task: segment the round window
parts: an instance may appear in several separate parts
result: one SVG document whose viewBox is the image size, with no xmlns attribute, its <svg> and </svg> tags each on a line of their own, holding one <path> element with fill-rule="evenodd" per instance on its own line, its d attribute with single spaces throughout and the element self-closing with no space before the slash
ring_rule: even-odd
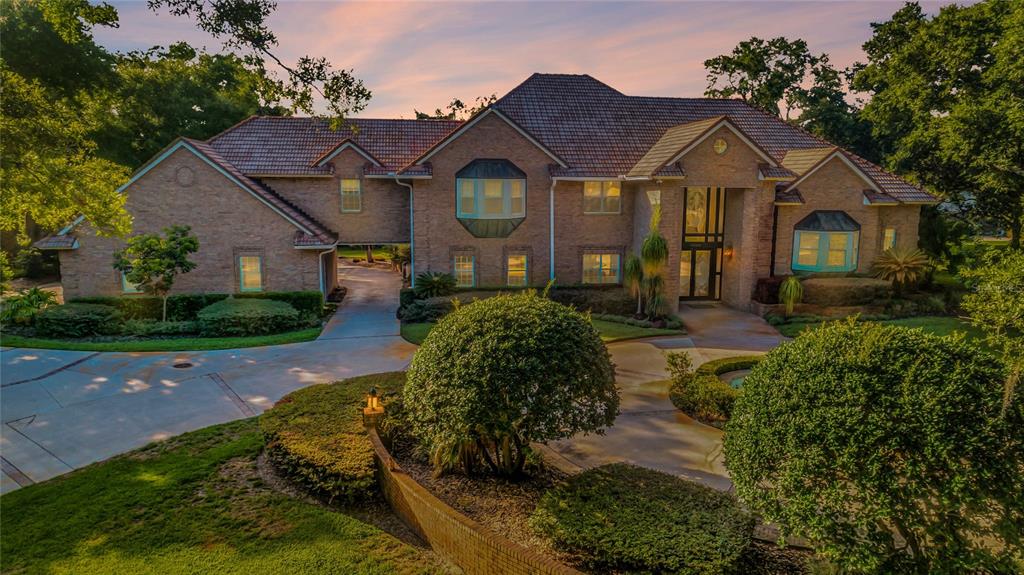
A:
<svg viewBox="0 0 1024 575">
<path fill-rule="evenodd" d="M 728 144 L 723 138 L 719 138 L 714 141 L 713 147 L 715 152 L 720 155 L 724 154 L 728 148 Z"/>
</svg>

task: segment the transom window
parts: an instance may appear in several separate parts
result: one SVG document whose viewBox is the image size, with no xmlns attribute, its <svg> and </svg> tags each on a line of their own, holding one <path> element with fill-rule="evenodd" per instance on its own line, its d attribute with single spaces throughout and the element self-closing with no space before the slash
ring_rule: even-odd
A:
<svg viewBox="0 0 1024 575">
<path fill-rule="evenodd" d="M 508 160 L 491 160 L 479 159 L 472 162 L 456 174 L 457 200 L 457 217 L 469 219 L 508 219 L 525 217 L 526 185 L 526 175 Z"/>
<path fill-rule="evenodd" d="M 528 283 L 527 264 L 527 255 L 523 254 L 511 254 L 507 256 L 507 286 L 526 286 Z"/>
<path fill-rule="evenodd" d="M 583 283 L 592 284 L 615 284 L 620 282 L 620 254 L 616 253 L 591 253 L 583 255 Z"/>
<path fill-rule="evenodd" d="M 475 257 L 471 255 L 456 255 L 454 258 L 453 272 L 458 287 L 474 287 L 475 283 Z"/>
<path fill-rule="evenodd" d="M 342 179 L 340 184 L 341 196 L 341 211 L 345 213 L 357 212 L 361 212 L 361 181 L 358 179 Z"/>
<path fill-rule="evenodd" d="M 842 211 L 815 211 L 795 225 L 793 250 L 792 269 L 798 271 L 837 272 L 852 271 L 857 269 L 859 236 L 859 225 Z"/>
<path fill-rule="evenodd" d="M 260 291 L 263 289 L 262 272 L 262 256 L 250 255 L 248 256 L 239 256 L 239 288 L 241 292 Z"/>
<path fill-rule="evenodd" d="M 585 214 L 621 214 L 621 186 L 619 182 L 613 181 L 589 181 L 584 183 L 584 201 L 583 210 Z"/>
</svg>

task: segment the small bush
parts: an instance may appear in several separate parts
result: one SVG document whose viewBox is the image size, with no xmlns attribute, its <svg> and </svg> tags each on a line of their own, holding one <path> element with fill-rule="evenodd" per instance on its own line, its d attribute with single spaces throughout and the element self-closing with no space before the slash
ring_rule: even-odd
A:
<svg viewBox="0 0 1024 575">
<path fill-rule="evenodd" d="M 417 297 L 422 298 L 428 298 L 449 295 L 455 293 L 457 286 L 457 281 L 451 274 L 438 272 L 424 272 L 416 275 L 414 291 Z"/>
<path fill-rule="evenodd" d="M 324 307 L 323 295 L 318 291 L 288 291 L 284 292 L 265 292 L 237 294 L 233 296 L 238 299 L 244 299 L 248 298 L 257 299 L 264 299 L 284 302 L 290 305 L 304 317 L 314 317 L 318 318 L 323 315 Z"/>
<path fill-rule="evenodd" d="M 741 508 L 732 496 L 661 472 L 620 463 L 595 468 L 581 473 L 543 495 L 530 520 L 533 529 L 550 538 L 556 548 L 580 556 L 586 566 L 598 572 L 631 572 L 705 575 L 734 572 L 741 556 L 751 543 L 754 524 L 753 518 Z"/>
<path fill-rule="evenodd" d="M 891 283 L 880 279 L 857 277 L 816 277 L 803 280 L 802 285 L 804 289 L 803 298 L 804 303 L 828 306 L 850 306 L 870 304 L 875 301 L 886 299 L 891 295 Z"/>
<path fill-rule="evenodd" d="M 717 376 L 722 373 L 750 368 L 762 359 L 757 356 L 743 356 L 709 361 L 694 372 L 692 362 L 686 352 L 667 354 L 668 366 L 671 377 L 669 395 L 672 402 L 679 410 L 702 422 L 718 427 L 731 417 L 733 406 L 740 392 Z"/>
<path fill-rule="evenodd" d="M 155 296 L 134 296 L 97 296 L 74 298 L 71 303 L 85 303 L 107 305 L 117 308 L 126 319 L 145 320 L 159 320 L 162 315 L 162 299 Z M 227 298 L 228 294 L 208 293 L 210 294 L 180 294 L 169 296 L 167 304 L 168 321 L 195 321 L 199 311 L 212 304 Z"/>
<path fill-rule="evenodd" d="M 174 321 L 162 322 L 154 320 L 126 320 L 121 331 L 122 335 L 130 335 L 142 337 L 183 335 L 191 335 L 199 333 L 199 326 L 197 321 Z"/>
<path fill-rule="evenodd" d="M 22 325 L 28 325 L 32 323 L 39 312 L 46 308 L 56 304 L 56 293 L 36 287 L 26 290 L 21 290 L 18 294 L 4 298 L 1 304 L 2 310 L 0 314 L 0 323 L 7 324 L 12 323 Z"/>
<path fill-rule="evenodd" d="M 413 303 L 416 299 L 416 292 L 411 288 L 402 288 L 399 293 L 400 309 Z"/>
<path fill-rule="evenodd" d="M 411 304 L 399 309 L 399 319 L 408 323 L 435 322 L 450 312 L 454 308 L 450 298 L 440 297 L 417 300 Z"/>
<path fill-rule="evenodd" d="M 581 311 L 589 311 L 596 314 L 610 314 L 622 316 L 632 316 L 636 311 L 636 300 L 625 290 L 620 286 L 553 286 L 548 292 L 549 299 L 575 308 Z"/>
<path fill-rule="evenodd" d="M 217 337 L 226 336 L 233 337 L 263 335 L 283 332 L 295 328 L 299 321 L 299 314 L 289 303 L 265 299 L 240 299 L 230 298 L 205 307 L 198 315 L 199 331 L 203 337 Z"/>
<path fill-rule="evenodd" d="M 110 306 L 80 303 L 71 303 L 63 305 L 48 307 L 38 314 L 35 321 L 36 329 L 38 334 L 45 337 L 66 338 L 79 338 L 100 335 L 108 335 L 115 334 L 120 331 L 123 318 L 122 314 L 116 309 Z"/>
<path fill-rule="evenodd" d="M 376 488 L 374 454 L 362 423 L 360 409 L 365 403 L 365 394 L 375 386 L 386 406 L 401 390 L 405 380 L 404 373 L 389 373 L 359 377 L 327 385 L 317 385 L 301 389 L 286 396 L 260 418 L 260 426 L 266 439 L 268 457 L 279 469 L 293 479 L 330 498 L 353 501 L 367 499 Z"/>
</svg>

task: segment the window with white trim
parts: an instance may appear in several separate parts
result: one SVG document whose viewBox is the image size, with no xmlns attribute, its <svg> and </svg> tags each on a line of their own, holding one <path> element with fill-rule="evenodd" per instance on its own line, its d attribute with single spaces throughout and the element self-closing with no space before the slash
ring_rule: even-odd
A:
<svg viewBox="0 0 1024 575">
<path fill-rule="evenodd" d="M 586 181 L 584 185 L 584 201 L 583 208 L 584 214 L 621 214 L 621 184 L 616 181 Z"/>
<path fill-rule="evenodd" d="M 897 232 L 895 228 L 891 227 L 886 227 L 883 231 L 882 251 L 893 249 L 896 247 L 897 239 Z"/>
<path fill-rule="evenodd" d="M 475 283 L 475 257 L 472 255 L 456 255 L 454 258 L 453 273 L 458 287 L 474 287 Z"/>
<path fill-rule="evenodd" d="M 127 272 L 122 270 L 121 275 L 121 282 L 122 292 L 126 294 L 136 294 L 144 292 L 138 285 L 130 282 L 127 278 Z"/>
<path fill-rule="evenodd" d="M 342 179 L 340 182 L 341 206 L 342 213 L 351 213 L 360 212 L 362 208 L 361 201 L 361 181 L 358 179 Z"/>
<path fill-rule="evenodd" d="M 528 276 L 527 269 L 528 263 L 526 254 L 509 254 L 507 257 L 507 280 L 506 282 L 508 286 L 524 286 L 528 285 Z"/>
<path fill-rule="evenodd" d="M 239 281 L 239 290 L 242 292 L 251 292 L 262 291 L 263 287 L 262 268 L 262 256 L 254 255 L 244 255 L 238 257 Z"/>
<path fill-rule="evenodd" d="M 582 282 L 588 284 L 616 284 L 620 282 L 620 254 L 616 253 L 589 253 L 583 255 L 583 275 Z"/>
</svg>

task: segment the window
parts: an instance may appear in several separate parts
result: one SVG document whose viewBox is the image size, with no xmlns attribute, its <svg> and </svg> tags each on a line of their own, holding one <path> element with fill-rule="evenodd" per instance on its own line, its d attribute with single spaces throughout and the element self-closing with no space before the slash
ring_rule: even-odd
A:
<svg viewBox="0 0 1024 575">
<path fill-rule="evenodd" d="M 858 232 L 819 232 L 797 231 L 794 243 L 795 254 L 792 269 L 802 271 L 818 271 L 829 272 L 852 271 L 857 267 Z"/>
<path fill-rule="evenodd" d="M 820 239 L 820 234 L 815 232 L 798 232 L 798 254 L 797 261 L 799 265 L 811 267 L 816 266 L 818 261 L 818 254 Z"/>
<path fill-rule="evenodd" d="M 524 286 L 528 285 L 527 265 L 527 255 L 523 254 L 507 255 L 507 286 Z"/>
<path fill-rule="evenodd" d="M 457 217 L 465 219 L 512 219 L 525 217 L 526 174 L 509 161 L 497 159 L 477 159 L 456 173 Z"/>
<path fill-rule="evenodd" d="M 239 256 L 240 291 L 244 292 L 253 291 L 261 291 L 263 288 L 262 273 L 262 256 Z"/>
<path fill-rule="evenodd" d="M 884 229 L 883 234 L 883 240 L 882 247 L 883 251 L 892 249 L 896 247 L 896 242 L 897 234 L 895 228 L 888 227 Z"/>
<path fill-rule="evenodd" d="M 614 284 L 619 283 L 620 259 L 620 255 L 616 253 L 592 253 L 594 254 L 583 254 L 583 282 L 590 284 Z"/>
<path fill-rule="evenodd" d="M 471 255 L 457 255 L 454 259 L 454 274 L 458 287 L 473 287 L 475 284 L 475 258 Z"/>
<path fill-rule="evenodd" d="M 584 206 L 583 210 L 585 214 L 617 214 L 621 213 L 621 187 L 619 182 L 613 181 L 595 182 L 584 182 Z"/>
<path fill-rule="evenodd" d="M 130 283 L 127 278 L 127 272 L 121 272 L 121 280 L 122 292 L 128 294 L 133 294 L 142 293 L 142 290 L 135 284 Z"/>
<path fill-rule="evenodd" d="M 341 188 L 341 211 L 345 213 L 357 212 L 361 212 L 361 181 L 358 179 L 342 179 L 340 184 Z"/>
</svg>

